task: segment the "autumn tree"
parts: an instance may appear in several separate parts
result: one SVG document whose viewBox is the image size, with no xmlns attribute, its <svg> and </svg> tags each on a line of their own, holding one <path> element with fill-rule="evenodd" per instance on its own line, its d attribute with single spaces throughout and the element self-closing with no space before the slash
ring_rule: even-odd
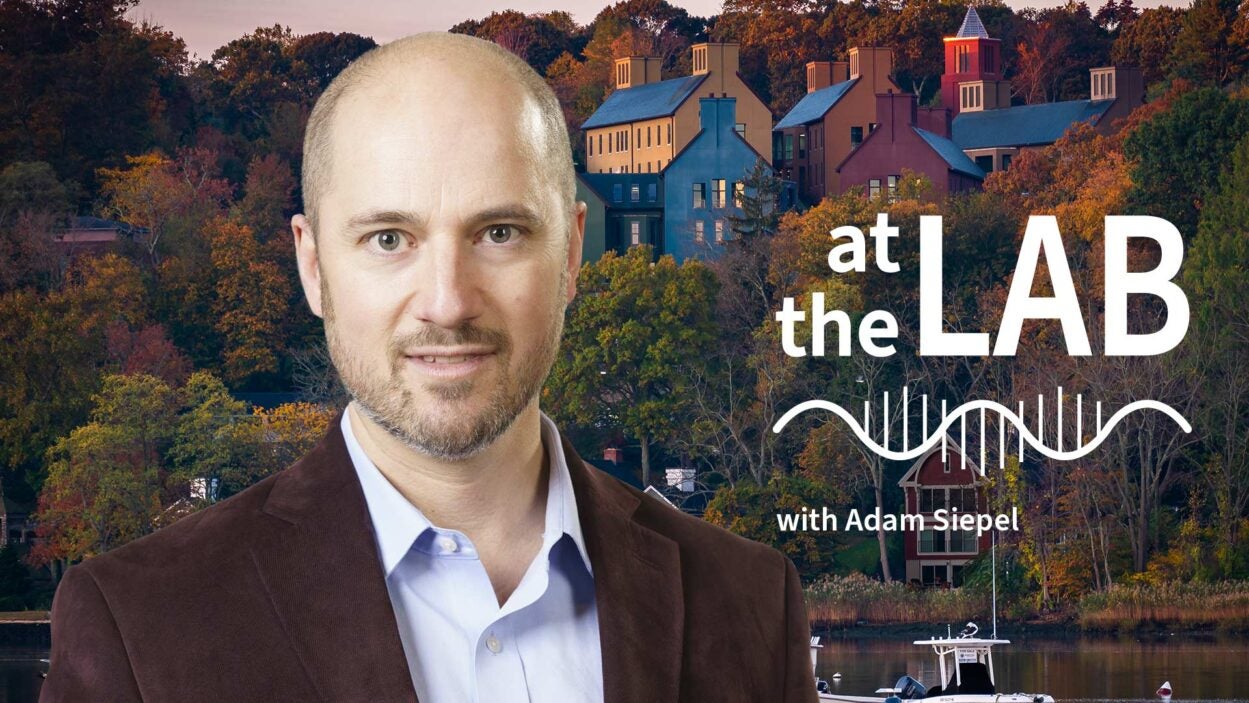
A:
<svg viewBox="0 0 1249 703">
<path fill-rule="evenodd" d="M 641 446 L 643 486 L 651 482 L 650 451 L 653 443 L 669 441 L 679 430 L 690 399 L 686 388 L 693 369 L 699 368 L 710 354 L 714 333 L 712 313 L 716 288 L 712 273 L 695 259 L 678 266 L 669 255 L 652 264 L 650 246 L 632 247 L 623 257 L 610 252 L 597 262 L 582 266 L 578 281 L 578 294 L 568 309 L 561 350 L 543 393 L 544 404 L 556 416 L 580 426 L 620 427 Z"/>
<path fill-rule="evenodd" d="M 162 454 L 170 439 L 177 407 L 175 391 L 156 377 L 141 376 L 106 376 L 100 393 L 93 397 L 90 421 L 57 442 L 49 451 L 48 478 L 41 493 L 36 516 L 38 542 L 30 557 L 33 563 L 64 565 L 102 552 L 151 532 L 162 507 Z"/>
<path fill-rule="evenodd" d="M 212 222 L 208 231 L 216 280 L 214 309 L 217 331 L 225 342 L 221 368 L 228 381 L 242 382 L 261 374 L 271 374 L 278 370 L 278 355 L 281 350 L 278 332 L 286 316 L 289 295 L 287 279 L 275 264 L 259 259 L 259 245 L 252 230 L 248 227 L 223 219 Z"/>
<path fill-rule="evenodd" d="M 1166 6 L 1144 9 L 1135 20 L 1121 29 L 1112 47 L 1111 58 L 1114 63 L 1120 65 L 1135 65 L 1140 68 L 1145 85 L 1150 86 L 1158 83 L 1168 76 L 1172 69 L 1173 51 L 1176 38 L 1183 24 L 1184 10 Z"/>
<path fill-rule="evenodd" d="M 143 230 L 138 238 L 153 266 L 159 265 L 163 251 L 177 251 L 184 256 L 198 244 L 198 229 L 220 209 L 229 198 L 231 189 L 227 181 L 219 177 L 214 154 L 204 149 L 184 149 L 179 151 L 176 159 L 171 159 L 158 152 L 126 157 L 128 167 L 123 169 L 100 169 L 101 193 L 108 203 L 107 210 L 110 215 Z"/>
</svg>

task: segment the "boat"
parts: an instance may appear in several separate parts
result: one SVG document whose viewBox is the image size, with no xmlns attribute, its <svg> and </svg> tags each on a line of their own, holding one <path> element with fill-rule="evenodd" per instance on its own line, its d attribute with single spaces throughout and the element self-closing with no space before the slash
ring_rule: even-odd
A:
<svg viewBox="0 0 1249 703">
<path fill-rule="evenodd" d="M 1031 693 L 999 693 L 993 667 L 992 648 L 999 645 L 1009 644 L 1009 640 L 977 637 L 978 628 L 972 622 L 959 635 L 913 641 L 915 645 L 931 647 L 936 655 L 941 684 L 929 689 L 918 680 L 908 675 L 902 676 L 893 687 L 876 689 L 876 696 L 855 696 L 829 692 L 828 684 L 816 678 L 819 700 L 846 703 L 885 703 L 892 698 L 900 701 L 930 699 L 935 703 L 1054 703 L 1054 699 L 1047 694 Z M 818 639 L 813 637 L 812 646 L 813 670 Z"/>
</svg>

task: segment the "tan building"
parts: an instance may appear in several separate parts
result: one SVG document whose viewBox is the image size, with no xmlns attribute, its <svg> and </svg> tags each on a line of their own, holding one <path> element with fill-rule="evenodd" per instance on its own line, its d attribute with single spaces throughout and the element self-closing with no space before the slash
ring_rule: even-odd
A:
<svg viewBox="0 0 1249 703">
<path fill-rule="evenodd" d="M 587 173 L 659 173 L 700 130 L 699 97 L 736 97 L 737 131 L 760 154 L 770 153 L 772 116 L 766 105 L 746 86 L 739 73 L 739 45 L 734 43 L 701 43 L 691 47 L 691 76 L 660 80 L 659 59 L 651 57 L 629 57 L 616 60 L 613 74 L 615 89 L 582 126 L 586 138 Z"/>
<path fill-rule="evenodd" d="M 872 131 L 880 121 L 877 117 L 877 95 L 903 92 L 892 80 L 892 53 L 890 49 L 877 47 L 854 47 L 849 50 L 849 62 L 811 62 L 807 64 L 807 93 L 774 128 L 773 162 L 779 176 L 798 183 L 798 194 L 807 203 L 817 203 L 826 195 L 841 193 L 837 167 Z"/>
</svg>

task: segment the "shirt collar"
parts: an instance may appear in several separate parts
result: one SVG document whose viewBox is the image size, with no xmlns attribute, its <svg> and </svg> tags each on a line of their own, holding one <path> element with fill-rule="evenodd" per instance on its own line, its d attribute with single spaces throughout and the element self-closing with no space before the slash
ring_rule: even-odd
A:
<svg viewBox="0 0 1249 703">
<path fill-rule="evenodd" d="M 348 412 L 343 412 L 341 427 L 347 449 L 360 482 L 370 514 L 385 574 L 389 576 L 423 533 L 437 528 L 389 482 L 366 454 L 354 435 Z M 540 411 L 541 437 L 547 451 L 549 472 L 548 492 L 544 524 L 542 555 L 548 554 L 551 547 L 566 534 L 574 542 L 587 572 L 593 573 L 585 545 L 569 470 L 557 427 L 548 416 Z"/>
</svg>

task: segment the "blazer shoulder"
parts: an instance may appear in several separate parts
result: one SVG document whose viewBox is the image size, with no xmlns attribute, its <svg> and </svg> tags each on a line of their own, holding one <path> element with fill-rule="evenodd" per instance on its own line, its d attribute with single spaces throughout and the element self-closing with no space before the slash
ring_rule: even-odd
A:
<svg viewBox="0 0 1249 703">
<path fill-rule="evenodd" d="M 614 484 L 614 490 L 627 491 L 640 502 L 633 518 L 636 523 L 678 543 L 684 559 L 694 559 L 724 573 L 725 577 L 745 573 L 757 576 L 768 573 L 782 579 L 788 560 L 780 551 L 771 546 L 745 538 L 704 520 L 688 514 L 648 495 L 597 469 L 591 469 L 599 472 L 600 479 Z"/>
</svg>

